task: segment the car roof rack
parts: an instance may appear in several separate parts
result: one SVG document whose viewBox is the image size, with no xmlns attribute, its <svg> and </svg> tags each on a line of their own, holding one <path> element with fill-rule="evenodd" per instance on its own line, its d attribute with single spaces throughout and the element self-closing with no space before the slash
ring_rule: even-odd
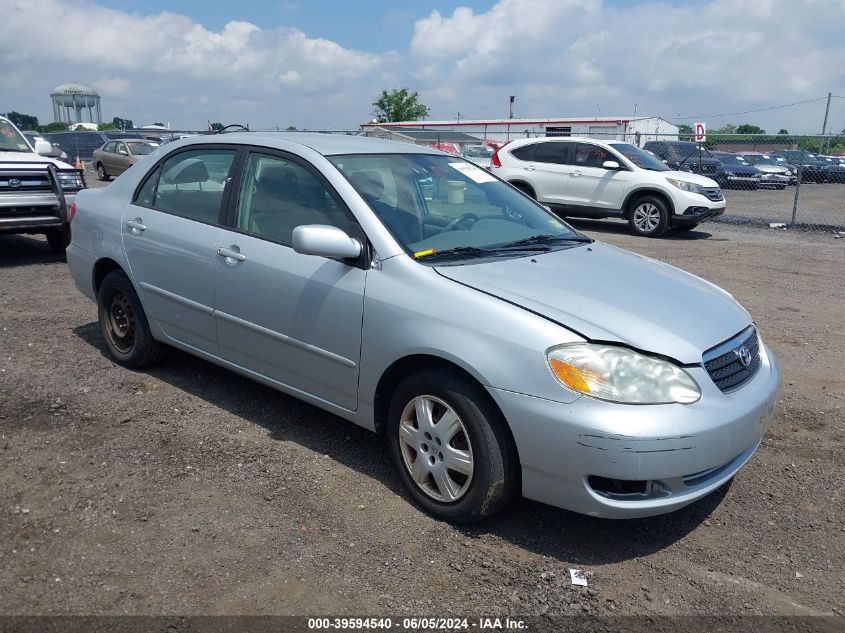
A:
<svg viewBox="0 0 845 633">
<path fill-rule="evenodd" d="M 245 126 L 240 124 L 231 124 L 213 132 L 213 134 L 221 134 L 233 131 L 236 129 L 244 131 L 250 131 L 248 125 Z"/>
</svg>

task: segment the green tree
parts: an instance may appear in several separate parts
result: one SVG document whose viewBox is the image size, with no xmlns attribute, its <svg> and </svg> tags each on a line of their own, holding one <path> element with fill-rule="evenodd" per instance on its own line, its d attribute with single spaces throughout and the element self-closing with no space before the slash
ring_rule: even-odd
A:
<svg viewBox="0 0 845 633">
<path fill-rule="evenodd" d="M 59 121 L 40 126 L 39 130 L 46 133 L 55 132 L 68 131 L 68 123 L 58 122 Z"/>
<path fill-rule="evenodd" d="M 120 117 L 114 117 L 112 120 L 112 124 L 115 128 L 120 129 L 130 129 L 134 127 L 133 121 L 129 119 L 125 119 Z"/>
<path fill-rule="evenodd" d="M 679 124 L 678 128 L 679 140 L 692 140 L 694 133 L 692 126 L 685 124 Z"/>
<path fill-rule="evenodd" d="M 711 131 L 714 134 L 737 134 L 737 127 L 731 124 L 727 124 L 720 128 Z"/>
<path fill-rule="evenodd" d="M 778 131 L 778 135 L 788 135 L 789 133 L 787 129 L 783 128 L 782 128 Z"/>
<path fill-rule="evenodd" d="M 222 123 L 218 122 L 213 122 L 215 123 L 211 123 L 210 128 L 211 126 L 211 130 L 216 132 L 221 130 L 225 127 Z"/>
<path fill-rule="evenodd" d="M 288 126 L 286 129 L 286 131 L 297 131 L 297 127 L 293 126 Z"/>
<path fill-rule="evenodd" d="M 405 88 L 391 90 L 390 92 L 383 90 L 379 98 L 373 103 L 374 109 L 373 114 L 379 122 L 417 121 L 429 115 L 429 108 L 419 101 L 419 96 L 418 92 L 411 93 Z"/>
<path fill-rule="evenodd" d="M 39 130 L 39 123 L 36 116 L 19 113 L 15 111 L 11 111 L 6 114 L 6 117 L 22 130 Z"/>
<path fill-rule="evenodd" d="M 113 123 L 104 123 L 98 125 L 98 130 L 101 131 L 106 131 L 116 130 L 120 129 Z"/>
<path fill-rule="evenodd" d="M 757 126 L 745 123 L 745 124 L 739 125 L 736 129 L 736 134 L 766 134 L 765 130 Z"/>
</svg>

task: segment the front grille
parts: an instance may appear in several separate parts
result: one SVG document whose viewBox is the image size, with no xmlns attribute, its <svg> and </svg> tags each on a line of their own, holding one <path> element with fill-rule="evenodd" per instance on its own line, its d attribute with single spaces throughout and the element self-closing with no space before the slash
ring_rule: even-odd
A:
<svg viewBox="0 0 845 633">
<path fill-rule="evenodd" d="M 724 199 L 720 188 L 716 187 L 700 187 L 700 193 L 712 201 L 718 202 Z"/>
<path fill-rule="evenodd" d="M 46 171 L 36 172 L 29 170 L 8 171 L 4 170 L 0 174 L 0 193 L 22 194 L 32 192 L 50 192 L 51 188 L 48 175 Z M 12 182 L 16 185 L 12 187 Z"/>
<path fill-rule="evenodd" d="M 727 392 L 739 387 L 753 376 L 759 368 L 761 362 L 760 345 L 756 330 L 752 325 L 738 335 L 704 353 L 703 358 L 703 366 L 719 389 L 723 392 Z M 748 364 L 743 364 L 741 352 L 744 347 L 748 354 Z"/>
</svg>

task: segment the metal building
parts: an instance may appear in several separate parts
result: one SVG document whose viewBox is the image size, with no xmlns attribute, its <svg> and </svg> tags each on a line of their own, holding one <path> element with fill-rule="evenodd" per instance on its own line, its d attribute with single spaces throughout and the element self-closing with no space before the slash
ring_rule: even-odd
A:
<svg viewBox="0 0 845 633">
<path fill-rule="evenodd" d="M 378 128 L 401 134 L 405 127 L 417 130 L 465 132 L 484 140 L 507 141 L 520 138 L 554 136 L 587 136 L 607 140 L 623 140 L 641 145 L 648 140 L 677 140 L 678 126 L 657 116 L 620 116 L 615 117 L 563 118 L 513 119 L 496 119 L 448 121 L 417 121 L 382 123 L 367 123 L 360 126 L 362 133 L 373 135 L 368 131 Z"/>
<path fill-rule="evenodd" d="M 88 122 L 102 124 L 102 118 L 100 104 L 100 96 L 93 87 L 77 83 L 68 83 L 56 87 L 50 94 L 53 106 L 54 121 L 71 124 L 84 122 L 83 109 L 88 109 Z"/>
</svg>

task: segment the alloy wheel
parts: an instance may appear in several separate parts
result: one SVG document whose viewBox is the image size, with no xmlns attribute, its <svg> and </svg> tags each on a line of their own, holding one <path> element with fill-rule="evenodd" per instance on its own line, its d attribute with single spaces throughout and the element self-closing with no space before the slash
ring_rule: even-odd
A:
<svg viewBox="0 0 845 633">
<path fill-rule="evenodd" d="M 649 202 L 644 202 L 636 207 L 633 217 L 635 226 L 641 231 L 649 233 L 656 229 L 660 222 L 660 211 L 657 206 Z"/>
<path fill-rule="evenodd" d="M 471 484 L 474 466 L 472 448 L 468 432 L 456 411 L 443 400 L 431 395 L 421 395 L 416 397 L 405 406 L 400 419 L 399 442 L 404 464 L 417 487 L 430 497 L 439 502 L 452 503 L 463 497 Z"/>
</svg>

